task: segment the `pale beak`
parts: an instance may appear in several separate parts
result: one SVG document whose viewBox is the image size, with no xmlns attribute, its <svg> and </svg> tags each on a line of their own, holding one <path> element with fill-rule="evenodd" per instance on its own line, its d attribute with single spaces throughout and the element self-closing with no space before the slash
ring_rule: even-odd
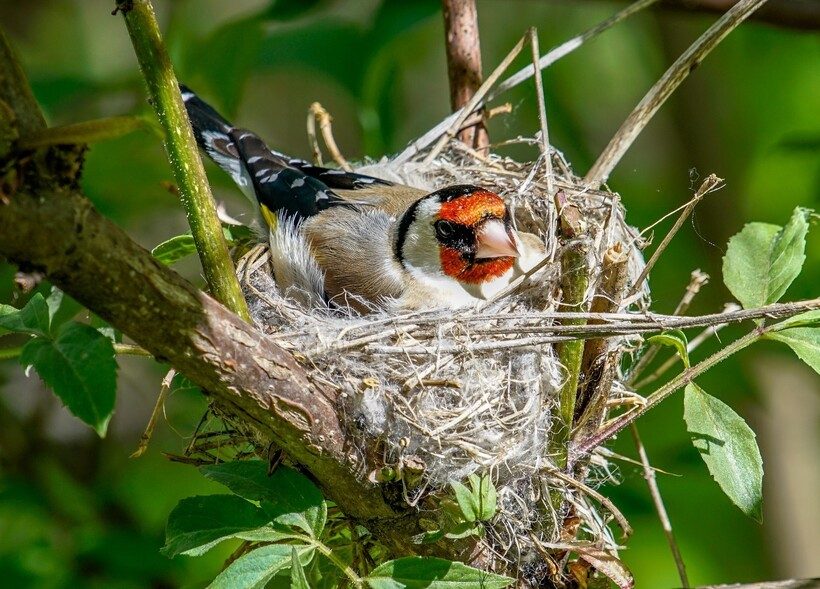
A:
<svg viewBox="0 0 820 589">
<path fill-rule="evenodd" d="M 509 234 L 505 225 L 500 219 L 489 219 L 482 224 L 476 231 L 477 239 L 477 246 L 474 258 L 481 259 L 503 257 L 519 257 L 519 252 L 517 246 L 513 238 Z"/>
</svg>

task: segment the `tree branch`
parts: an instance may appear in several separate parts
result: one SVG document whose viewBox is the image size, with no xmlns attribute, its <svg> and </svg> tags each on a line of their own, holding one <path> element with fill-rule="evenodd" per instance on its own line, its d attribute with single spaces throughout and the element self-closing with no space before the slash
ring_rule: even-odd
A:
<svg viewBox="0 0 820 589">
<path fill-rule="evenodd" d="M 311 378 L 294 359 L 275 342 L 165 266 L 108 220 L 78 191 L 78 179 L 83 146 L 53 146 L 38 151 L 24 150 L 0 154 L 4 182 L 0 186 L 0 256 L 28 271 L 36 271 L 125 334 L 160 361 L 167 362 L 203 389 L 215 402 L 215 409 L 262 448 L 274 443 L 308 471 L 326 494 L 347 515 L 364 525 L 395 554 L 431 554 L 452 559 L 470 559 L 479 564 L 484 544 L 473 538 L 419 547 L 411 538 L 424 531 L 419 524 L 419 511 L 408 508 L 389 484 L 375 485 L 358 474 L 363 466 L 347 439 L 337 407 L 336 390 Z M 22 71 L 0 33 L 0 128 L 30 132 L 42 128 L 40 111 L 30 92 Z"/>
<path fill-rule="evenodd" d="M 482 70 L 477 12 L 474 0 L 442 0 L 442 4 L 445 27 L 445 43 L 452 110 L 457 111 L 468 103 L 482 83 Z M 485 149 L 489 143 L 488 133 L 482 121 L 473 127 L 466 128 L 459 133 L 459 139 L 464 143 L 476 149 Z"/>
<path fill-rule="evenodd" d="M 250 322 L 250 314 L 237 279 L 204 169 L 168 53 L 162 39 L 150 0 L 134 0 L 121 10 L 147 85 L 152 104 L 165 134 L 166 149 L 174 176 L 197 249 L 208 286 L 214 297 L 245 320 Z"/>
</svg>

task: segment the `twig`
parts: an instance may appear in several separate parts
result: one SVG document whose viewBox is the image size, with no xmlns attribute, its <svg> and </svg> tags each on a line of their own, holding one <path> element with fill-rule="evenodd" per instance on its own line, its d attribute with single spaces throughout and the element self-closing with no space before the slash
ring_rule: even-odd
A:
<svg viewBox="0 0 820 589">
<path fill-rule="evenodd" d="M 750 20 L 806 31 L 820 29 L 820 4 L 815 0 L 779 0 L 761 8 Z M 735 4 L 738 0 L 664 0 L 658 8 L 683 13 L 723 13 Z"/>
<path fill-rule="evenodd" d="M 714 174 L 710 174 L 704 181 L 694 196 L 686 206 L 672 227 L 655 250 L 639 276 L 636 280 L 626 298 L 628 298 L 640 291 L 643 283 L 658 260 L 685 221 L 691 214 L 695 207 L 705 195 L 720 189 L 723 185 L 723 179 L 719 178 Z"/>
<path fill-rule="evenodd" d="M 153 356 L 150 352 L 139 346 L 131 344 L 114 343 L 114 349 L 115 353 L 122 355 L 140 356 L 141 357 L 153 358 Z"/>
<path fill-rule="evenodd" d="M 92 120 L 63 126 L 46 128 L 38 132 L 21 137 L 17 145 L 18 149 L 34 149 L 53 145 L 68 144 L 87 144 L 122 136 L 137 130 L 147 128 L 151 130 L 157 129 L 153 123 L 141 116 L 117 116 L 113 117 Z"/>
<path fill-rule="evenodd" d="M 708 283 L 709 276 L 697 269 L 690 274 L 690 281 L 682 298 L 673 312 L 673 315 L 683 315 L 689 307 L 693 299 L 704 285 Z M 643 372 L 656 356 L 660 349 L 660 346 L 651 346 L 630 370 L 627 383 L 630 384 Z"/>
<path fill-rule="evenodd" d="M 324 166 L 321 149 L 319 145 L 316 133 L 316 117 L 311 104 L 311 108 L 309 108 L 306 123 L 307 134 L 312 153 L 312 160 L 314 165 L 320 166 Z"/>
<path fill-rule="evenodd" d="M 534 76 L 541 134 L 541 149 L 545 167 L 545 179 L 547 186 L 546 198 L 552 198 L 554 192 L 552 162 L 547 120 L 546 105 L 543 84 L 543 77 L 542 72 L 539 68 L 537 75 Z M 540 53 L 537 29 L 534 27 L 529 30 L 530 38 L 530 42 L 534 67 L 538 64 Z"/>
<path fill-rule="evenodd" d="M 758 340 L 767 333 L 774 330 L 774 326 L 760 326 L 741 338 L 733 342 L 710 357 L 687 369 L 646 398 L 645 404 L 619 416 L 611 421 L 597 432 L 586 439 L 581 441 L 572 449 L 572 453 L 577 456 L 582 456 L 612 437 L 678 390 L 684 387 L 700 375 L 737 352 L 747 347 Z"/>
<path fill-rule="evenodd" d="M 246 321 L 250 321 L 250 315 L 237 279 L 207 179 L 167 50 L 162 39 L 154 11 L 150 0 L 134 0 L 127 11 L 122 12 L 138 60 L 146 82 L 153 107 L 165 134 L 165 144 L 171 166 L 180 194 L 209 289 L 215 298 Z"/>
<path fill-rule="evenodd" d="M 450 96 L 452 110 L 457 111 L 468 103 L 482 83 L 482 69 L 477 10 L 474 0 L 442 0 Z M 484 151 L 490 142 L 484 122 L 480 121 L 473 127 L 459 130 L 459 138 L 463 143 L 480 151 Z"/>
<path fill-rule="evenodd" d="M 653 373 L 641 380 L 631 386 L 636 390 L 640 389 L 657 380 L 677 363 L 680 359 L 678 354 L 674 353 L 659 367 Z M 687 352 L 690 353 L 711 337 L 716 335 L 719 331 L 728 325 L 728 323 L 724 323 L 708 327 L 687 343 Z M 732 304 L 726 306 L 731 307 L 739 310 L 739 306 Z M 653 347 L 653 351 L 659 349 L 658 347 Z"/>
<path fill-rule="evenodd" d="M 620 512 L 611 500 L 578 480 L 556 469 L 548 469 L 548 474 L 560 480 L 565 483 L 582 491 L 592 497 L 604 506 L 613 516 L 622 530 L 624 540 L 633 534 L 633 530 L 625 516 Z"/>
<path fill-rule="evenodd" d="M 504 73 L 514 59 L 521 51 L 526 40 L 526 36 L 523 36 L 516 44 L 504 59 L 478 89 L 466 105 L 456 112 L 452 122 L 425 158 L 423 163 L 427 164 L 434 160 L 441 152 L 449 141 L 453 138 L 458 130 L 469 115 L 474 112 L 484 97 L 495 84 L 500 76 Z"/>
<path fill-rule="evenodd" d="M 145 429 L 139 440 L 137 448 L 129 457 L 132 458 L 138 458 L 142 456 L 148 448 L 149 443 L 156 425 L 157 420 L 162 410 L 176 372 L 173 368 L 165 376 L 162 381 L 161 387 L 154 407 Z"/>
<path fill-rule="evenodd" d="M 670 520 L 657 484 L 655 473 L 650 463 L 644 446 L 641 440 L 636 424 L 632 423 L 631 428 L 632 436 L 638 452 L 649 491 L 675 562 L 682 586 L 685 589 L 690 587 L 684 562 L 674 535 Z"/>
<path fill-rule="evenodd" d="M 647 93 L 627 118 L 589 171 L 584 180 L 585 184 L 591 187 L 598 187 L 605 183 L 614 168 L 644 128 L 670 95 L 724 38 L 767 0 L 740 0 L 720 18 L 681 55 Z"/>
<path fill-rule="evenodd" d="M 576 404 L 575 415 L 577 421 L 594 398 L 608 398 L 612 379 L 601 371 L 605 369 L 613 370 L 618 362 L 601 363 L 600 359 L 606 355 L 609 341 L 604 338 L 587 340 L 584 350 L 581 366 L 581 374 L 584 375 Z M 617 311 L 623 296 L 627 281 L 628 257 L 626 248 L 618 241 L 604 255 L 599 284 L 590 309 L 593 312 L 608 312 Z M 600 385 L 606 385 L 606 390 Z"/>
<path fill-rule="evenodd" d="M 538 63 L 539 69 L 543 70 L 581 46 L 586 42 L 632 15 L 660 0 L 638 0 L 603 22 L 572 38 L 558 46 L 553 48 L 540 58 Z M 398 164 L 406 162 L 442 136 L 464 112 L 465 108 L 453 113 L 423 135 L 412 142 L 395 158 L 394 162 Z M 514 74 L 501 83 L 495 92 L 490 93 L 485 101 L 478 102 L 478 104 L 488 103 L 503 93 L 529 79 L 534 73 L 535 69 L 532 64 Z"/>
<path fill-rule="evenodd" d="M 334 161 L 344 170 L 349 172 L 354 170 L 341 153 L 335 141 L 332 131 L 332 118 L 328 112 L 324 109 L 320 103 L 315 102 L 310 105 L 310 111 L 318 122 L 320 131 L 323 139 Z"/>
</svg>

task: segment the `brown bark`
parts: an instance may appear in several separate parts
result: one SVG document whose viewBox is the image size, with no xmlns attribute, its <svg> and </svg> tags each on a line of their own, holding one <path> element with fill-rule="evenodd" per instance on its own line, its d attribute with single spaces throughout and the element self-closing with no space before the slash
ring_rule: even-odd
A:
<svg viewBox="0 0 820 589">
<path fill-rule="evenodd" d="M 412 537 L 421 532 L 418 512 L 389 497 L 400 496 L 384 485 L 375 485 L 356 473 L 362 468 L 348 446 L 337 407 L 335 389 L 313 381 L 292 356 L 260 332 L 162 264 L 97 211 L 79 191 L 77 183 L 82 164 L 83 146 L 62 146 L 39 150 L 13 151 L 13 140 L 39 130 L 45 125 L 24 76 L 0 32 L 0 132 L 12 140 L 0 144 L 0 256 L 27 272 L 38 272 L 162 361 L 167 362 L 211 395 L 220 413 L 236 426 L 251 433 L 263 448 L 274 443 L 308 471 L 323 490 L 345 513 L 366 526 L 396 554 L 433 553 L 450 559 L 481 553 L 475 541 L 460 541 L 435 547 L 414 545 Z"/>
<path fill-rule="evenodd" d="M 466 105 L 481 85 L 482 81 L 482 70 L 477 12 L 474 0 L 442 0 L 445 29 L 445 43 L 452 110 L 456 111 Z M 488 146 L 489 140 L 485 125 L 482 120 L 473 126 L 466 128 L 459 132 L 458 137 L 464 143 L 477 149 L 483 149 Z"/>
</svg>

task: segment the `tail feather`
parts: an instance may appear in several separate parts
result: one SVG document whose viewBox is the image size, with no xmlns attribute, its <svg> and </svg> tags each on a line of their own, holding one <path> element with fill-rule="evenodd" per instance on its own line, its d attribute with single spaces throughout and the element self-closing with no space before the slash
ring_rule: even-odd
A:
<svg viewBox="0 0 820 589">
<path fill-rule="evenodd" d="M 359 206 L 364 203 L 342 198 L 333 190 L 354 190 L 378 184 L 391 184 L 386 181 L 368 176 L 315 166 L 304 160 L 294 158 L 270 149 L 259 136 L 247 130 L 236 128 L 187 86 L 180 85 L 183 99 L 199 146 L 229 175 L 252 202 L 259 205 L 264 219 L 270 226 L 280 211 L 297 222 L 333 206 Z"/>
</svg>

